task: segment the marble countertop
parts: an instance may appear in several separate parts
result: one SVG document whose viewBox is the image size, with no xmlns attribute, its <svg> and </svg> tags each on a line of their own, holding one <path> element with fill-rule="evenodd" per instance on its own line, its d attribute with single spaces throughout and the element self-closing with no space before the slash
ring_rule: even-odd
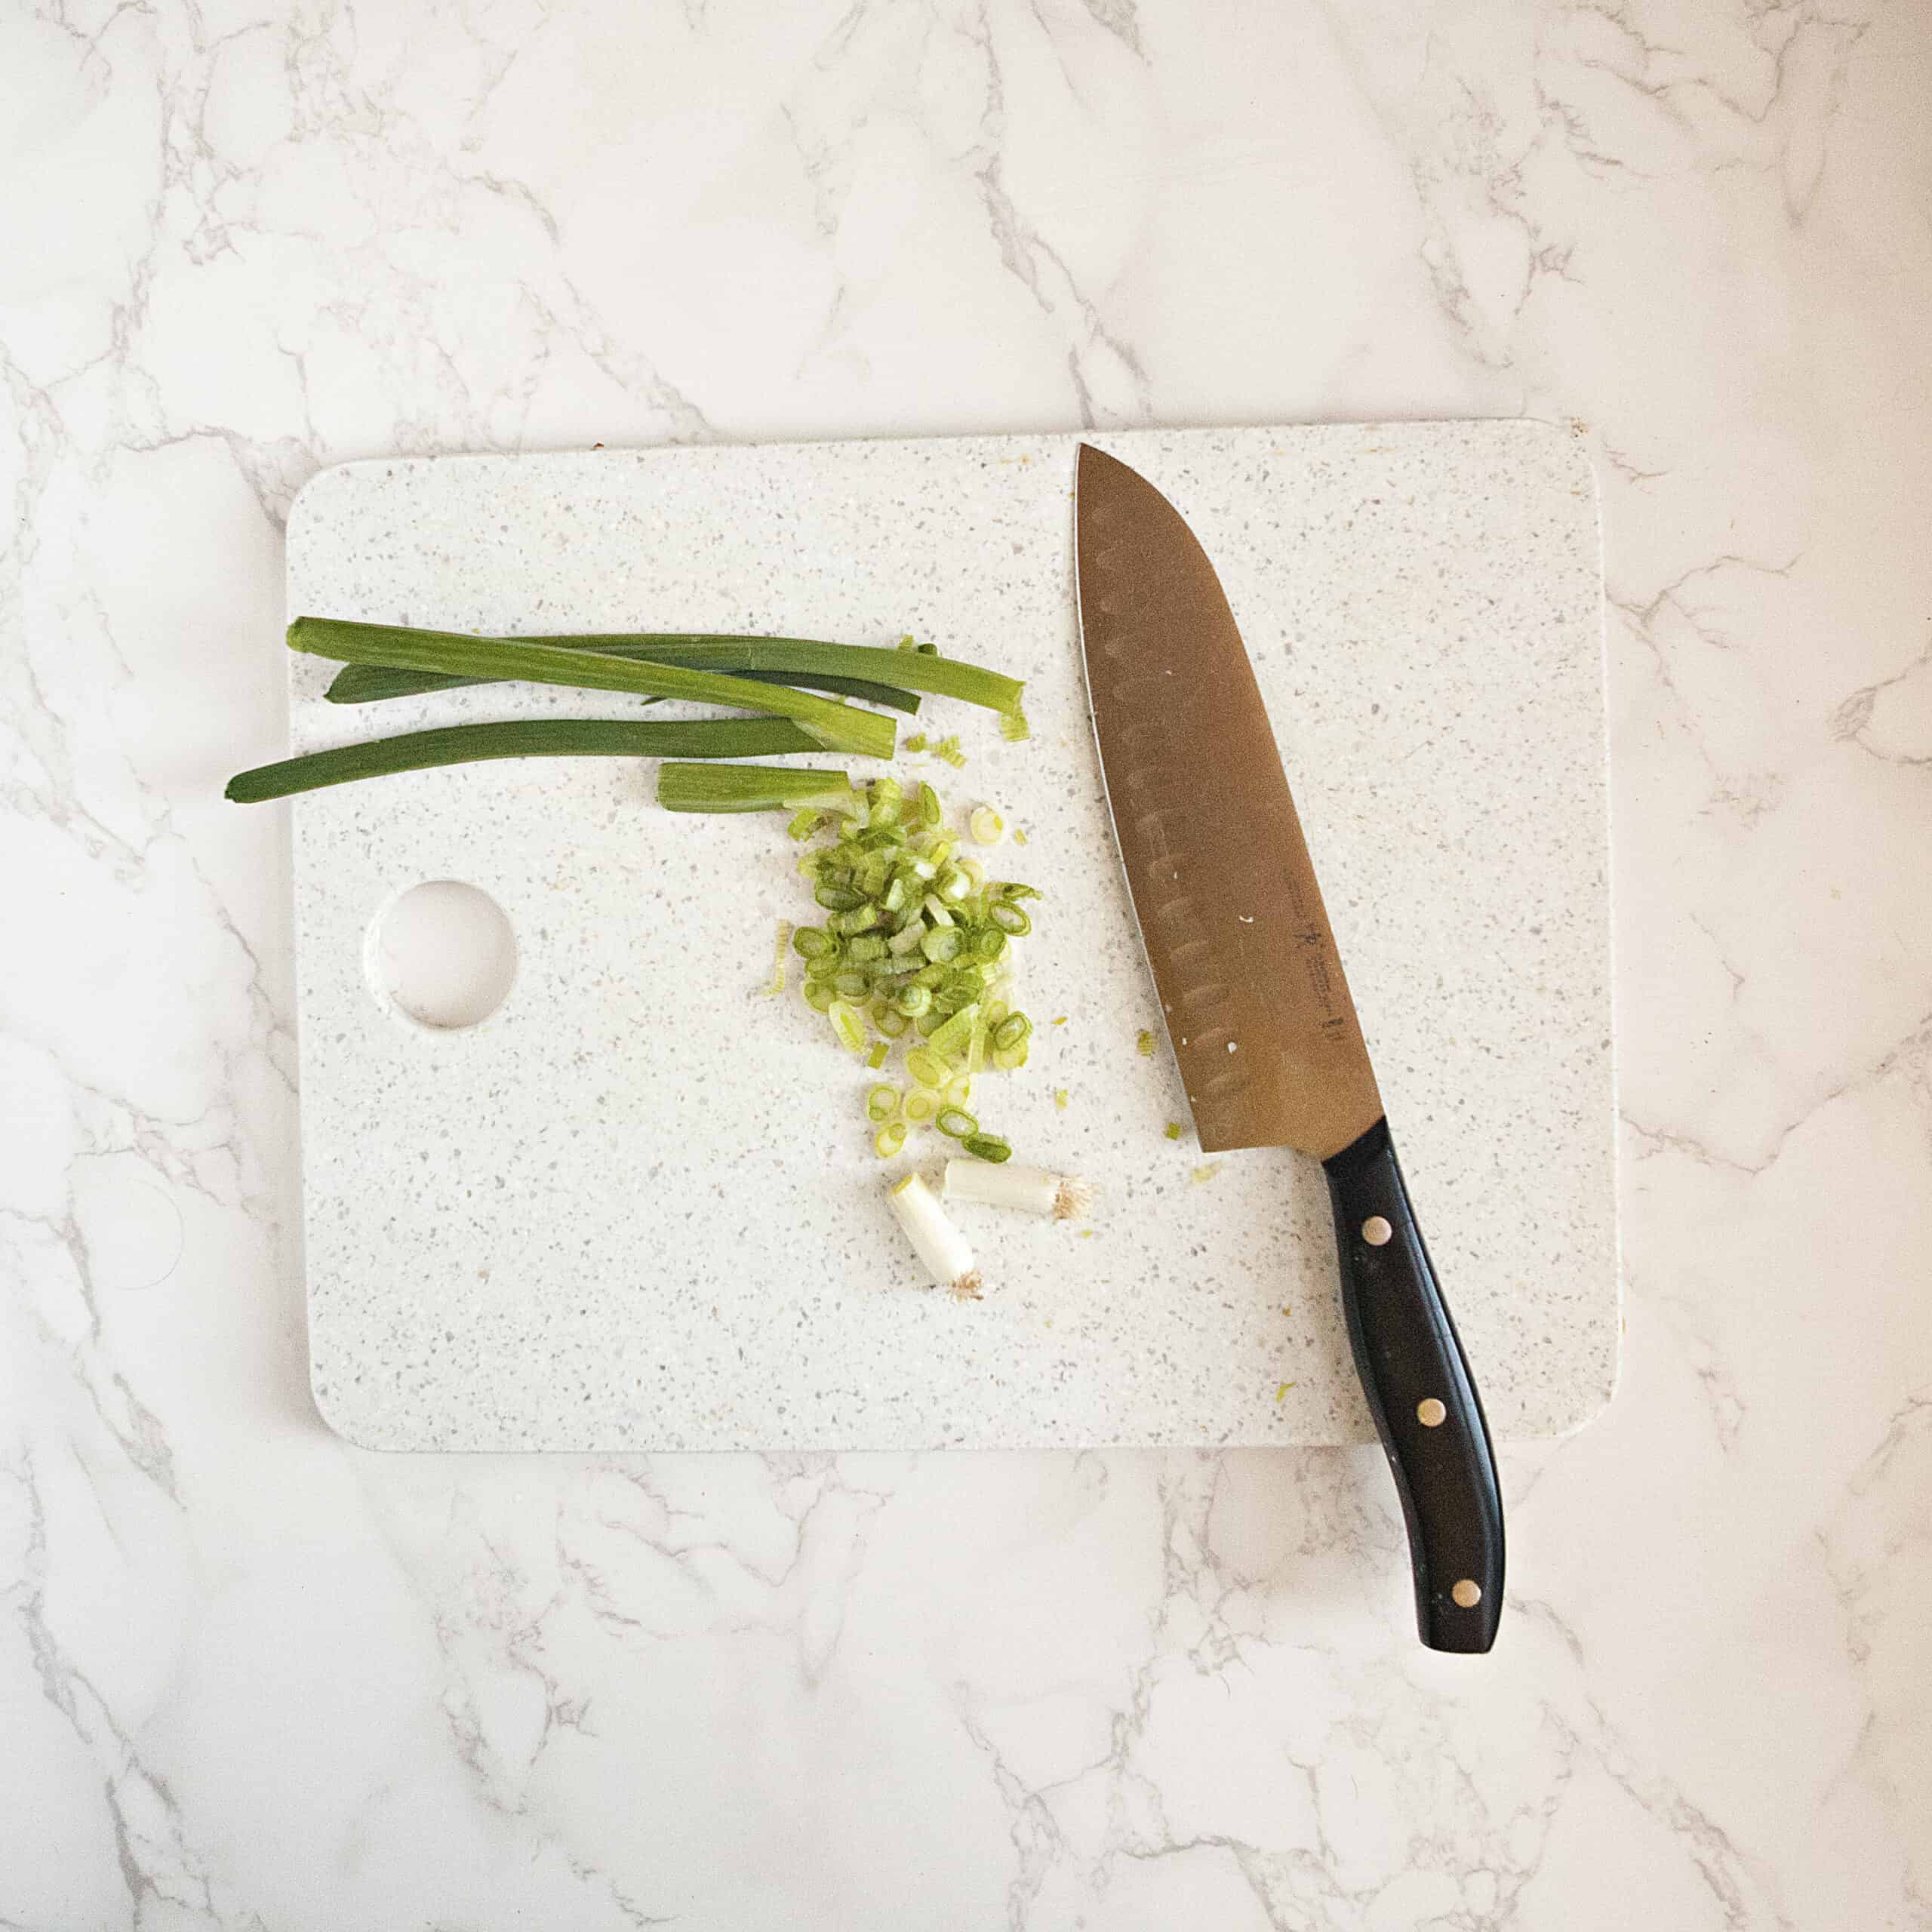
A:
<svg viewBox="0 0 1932 1932">
<path fill-rule="evenodd" d="M 1932 393 L 1927 385 L 1932 14 L 1910 5 L 1294 4 L 579 5 L 32 0 L 0 20 L 0 471 L 13 511 L 0 568 L 0 1923 L 25 1927 L 959 1929 L 1872 1928 L 1932 1926 L 1931 937 L 1923 878 L 1932 789 Z M 1566 1441 L 1505 1452 L 1512 1575 L 1500 1646 L 1479 1664 L 1416 1647 L 1394 1500 L 1374 1451 L 588 1459 L 384 1457 L 347 1448 L 317 1421 L 303 1353 L 285 823 L 220 801 L 226 774 L 279 749 L 282 526 L 294 492 L 321 466 L 385 451 L 1516 414 L 1574 426 L 1599 466 L 1607 537 L 1627 1335 L 1622 1388 L 1604 1418 Z"/>
</svg>

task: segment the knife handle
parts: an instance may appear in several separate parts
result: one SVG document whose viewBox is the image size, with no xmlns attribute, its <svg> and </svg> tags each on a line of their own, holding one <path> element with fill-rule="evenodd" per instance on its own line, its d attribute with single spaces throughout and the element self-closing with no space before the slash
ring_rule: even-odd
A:
<svg viewBox="0 0 1932 1932">
<path fill-rule="evenodd" d="M 1504 1522 L 1494 1454 L 1478 1393 L 1417 1224 L 1385 1119 L 1324 1164 L 1331 1193 L 1346 1322 L 1358 1374 L 1394 1478 L 1407 1527 L 1421 1641 L 1437 1651 L 1478 1654 L 1491 1648 L 1500 1618 L 1504 1576 Z"/>
</svg>

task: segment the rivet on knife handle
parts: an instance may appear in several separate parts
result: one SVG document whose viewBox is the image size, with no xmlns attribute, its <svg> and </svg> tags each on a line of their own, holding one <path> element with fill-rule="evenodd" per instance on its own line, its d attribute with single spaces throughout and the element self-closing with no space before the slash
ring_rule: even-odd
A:
<svg viewBox="0 0 1932 1932">
<path fill-rule="evenodd" d="M 1333 1202 L 1345 1315 L 1361 1380 L 1392 1473 L 1407 1524 L 1420 1638 L 1430 1648 L 1472 1654 L 1488 1651 L 1497 1632 L 1504 1578 L 1503 1518 L 1493 1451 L 1479 1399 L 1414 1215 L 1386 1121 L 1324 1163 Z"/>
</svg>

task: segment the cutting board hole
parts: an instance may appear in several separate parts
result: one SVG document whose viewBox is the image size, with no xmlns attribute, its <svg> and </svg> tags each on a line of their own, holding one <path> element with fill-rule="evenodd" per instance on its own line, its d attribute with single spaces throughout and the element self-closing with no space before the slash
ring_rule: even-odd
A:
<svg viewBox="0 0 1932 1932">
<path fill-rule="evenodd" d="M 493 1014 L 507 998 L 515 975 L 518 951 L 509 918 L 493 897 L 473 885 L 451 879 L 420 883 L 399 894 L 377 917 L 371 931 L 367 956 L 371 977 L 377 989 L 404 1015 L 425 1027 L 448 1032 L 474 1026 Z"/>
</svg>

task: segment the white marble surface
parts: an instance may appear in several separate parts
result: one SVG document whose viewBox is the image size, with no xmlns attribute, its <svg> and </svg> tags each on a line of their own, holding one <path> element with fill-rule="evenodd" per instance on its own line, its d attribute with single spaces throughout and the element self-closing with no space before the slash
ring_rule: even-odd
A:
<svg viewBox="0 0 1932 1932">
<path fill-rule="evenodd" d="M 1044 894 L 1006 995 L 1038 1021 L 1024 1075 L 981 1078 L 972 1103 L 1023 1155 L 1103 1184 L 1084 1229 L 968 1208 L 958 1214 L 989 1287 L 977 1304 L 935 1295 L 887 1210 L 885 1184 L 951 1146 L 929 1131 L 882 1168 L 865 1118 L 870 1074 L 798 999 L 763 999 L 775 921 L 817 918 L 780 820 L 655 812 L 648 763 L 506 761 L 330 789 L 297 803 L 291 831 L 310 1384 L 325 1418 L 353 1442 L 376 1449 L 649 1451 L 1281 1447 L 1374 1440 L 1339 1310 L 1330 1194 L 1318 1165 L 1269 1147 L 1205 1161 L 1195 1137 L 1174 1055 L 1136 1048 L 1162 1021 L 1106 813 L 1072 595 L 1072 500 L 1078 434 L 694 448 L 346 464 L 306 488 L 288 524 L 290 611 L 455 629 L 764 629 L 891 645 L 906 629 L 1024 681 L 1029 740 L 1006 743 L 992 713 L 935 700 L 915 721 L 961 742 L 965 766 L 906 752 L 896 769 L 964 808 L 991 798 L 1027 841 L 980 855 Z M 1498 1437 L 1558 1436 L 1598 1413 L 1614 1385 L 1618 1336 L 1600 528 L 1589 465 L 1567 432 L 1512 420 L 1094 433 L 1172 500 L 1217 562 L 1292 774 L 1417 1204 Z M 454 878 L 485 890 L 517 935 L 515 983 L 481 1025 L 440 1034 L 409 1021 L 372 985 L 367 960 L 383 911 L 420 883 Z M 384 725 L 324 697 L 334 667 L 269 638 L 290 670 L 291 742 L 302 750 L 457 720 L 633 710 L 608 695 L 500 685 L 418 698 Z"/>
<path fill-rule="evenodd" d="M 0 1918 L 23 1927 L 1908 1927 L 1931 1924 L 1932 1313 L 1926 829 L 1932 794 L 1932 405 L 1926 379 L 1932 16 L 1914 5 L 1183 5 L 361 7 L 74 1 L 0 13 L 0 466 L 13 510 L 0 581 L 6 924 L 1 963 Z M 368 453 L 811 435 L 1488 413 L 1580 423 L 1606 479 L 1629 1337 L 1618 1399 L 1580 1436 L 1506 1457 L 1513 1573 L 1500 1648 L 1475 1666 L 1416 1650 L 1386 1482 L 1373 1451 L 560 1461 L 379 1458 L 343 1447 L 309 1408 L 297 1297 L 285 835 L 217 795 L 230 767 L 275 750 L 281 518 L 316 467 Z"/>
</svg>

